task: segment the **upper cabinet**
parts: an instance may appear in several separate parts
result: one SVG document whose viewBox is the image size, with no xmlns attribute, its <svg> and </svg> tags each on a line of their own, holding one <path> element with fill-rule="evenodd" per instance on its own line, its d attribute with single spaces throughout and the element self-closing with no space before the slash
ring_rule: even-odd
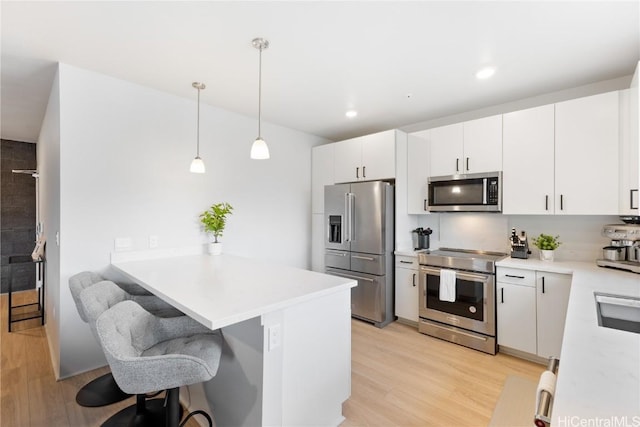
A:
<svg viewBox="0 0 640 427">
<path fill-rule="evenodd" d="M 540 107 L 504 114 L 503 119 L 503 214 L 554 214 L 554 194 L 554 105 L 546 105 Z"/>
<path fill-rule="evenodd" d="M 620 170 L 620 215 L 640 215 L 640 172 L 640 98 L 639 94 L 640 76 L 640 62 L 639 61 L 628 92 L 621 94 L 621 132 L 627 132 L 621 135 Z M 626 115 L 622 115 L 623 111 L 626 111 Z"/>
<path fill-rule="evenodd" d="M 334 144 L 327 144 L 318 146 L 312 148 L 312 175 L 311 179 L 312 193 L 312 213 L 324 213 L 324 186 L 334 184 Z"/>
<path fill-rule="evenodd" d="M 503 143 L 503 214 L 509 214 L 617 215 L 619 211 L 619 138 L 621 93 L 616 91 L 520 111 L 504 114 Z"/>
<path fill-rule="evenodd" d="M 428 140 L 414 135 L 408 135 L 407 162 L 407 213 L 412 214 L 428 214 L 428 179 L 430 175 L 429 164 L 430 153 Z"/>
<path fill-rule="evenodd" d="M 617 91 L 572 100 L 555 104 L 555 214 L 617 215 L 619 211 L 619 161 L 619 92 Z"/>
<path fill-rule="evenodd" d="M 359 181 L 368 181 L 395 178 L 395 155 L 396 129 L 355 138 L 335 143 L 334 148 L 334 177 L 336 183 Z"/>
<path fill-rule="evenodd" d="M 461 123 L 430 129 L 429 136 L 431 153 L 430 158 L 430 176 L 436 176 L 488 172 L 502 170 L 502 115 L 498 115 Z"/>
</svg>

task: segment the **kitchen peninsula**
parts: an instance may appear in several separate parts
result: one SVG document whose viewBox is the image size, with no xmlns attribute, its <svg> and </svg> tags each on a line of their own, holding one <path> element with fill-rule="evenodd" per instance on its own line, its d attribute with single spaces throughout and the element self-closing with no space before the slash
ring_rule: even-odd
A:
<svg viewBox="0 0 640 427">
<path fill-rule="evenodd" d="M 225 340 L 220 367 L 216 377 L 203 385 L 204 392 L 214 415 L 217 426 L 241 425 L 338 425 L 343 421 L 342 404 L 350 396 L 351 380 L 351 350 L 350 289 L 357 284 L 352 280 L 230 255 L 211 256 L 191 253 L 175 256 L 155 256 L 145 259 L 149 255 L 112 254 L 112 266 L 130 280 L 140 285 L 211 329 L 221 329 Z M 191 403 L 198 399 L 191 393 Z"/>
</svg>

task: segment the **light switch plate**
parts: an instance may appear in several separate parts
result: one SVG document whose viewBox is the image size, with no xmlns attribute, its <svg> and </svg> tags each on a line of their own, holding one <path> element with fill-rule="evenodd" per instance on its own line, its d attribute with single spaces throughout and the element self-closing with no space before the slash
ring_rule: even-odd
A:
<svg viewBox="0 0 640 427">
<path fill-rule="evenodd" d="M 157 235 L 150 235 L 149 238 L 149 248 L 157 248 L 159 243 L 158 244 L 159 239 Z"/>
<path fill-rule="evenodd" d="M 268 344 L 269 352 L 277 348 L 281 345 L 281 325 L 279 324 L 269 326 L 268 331 Z"/>
</svg>

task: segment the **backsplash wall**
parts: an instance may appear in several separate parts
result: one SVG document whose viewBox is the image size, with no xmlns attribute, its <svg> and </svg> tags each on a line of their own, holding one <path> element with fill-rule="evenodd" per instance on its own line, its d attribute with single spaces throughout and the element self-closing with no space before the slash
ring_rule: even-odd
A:
<svg viewBox="0 0 640 427">
<path fill-rule="evenodd" d="M 528 233 L 530 245 L 533 237 L 542 233 L 560 236 L 562 244 L 556 253 L 556 261 L 594 261 L 602 255 L 602 247 L 609 244 L 609 240 L 601 235 L 602 227 L 606 224 L 621 223 L 618 216 L 556 216 L 526 215 L 506 215 L 479 213 L 445 213 L 417 217 L 418 226 L 435 230 L 431 239 L 431 248 L 445 247 L 509 252 L 508 238 L 514 226 L 519 233 L 522 229 Z M 538 250 L 531 245 L 532 257 L 538 257 Z"/>
</svg>

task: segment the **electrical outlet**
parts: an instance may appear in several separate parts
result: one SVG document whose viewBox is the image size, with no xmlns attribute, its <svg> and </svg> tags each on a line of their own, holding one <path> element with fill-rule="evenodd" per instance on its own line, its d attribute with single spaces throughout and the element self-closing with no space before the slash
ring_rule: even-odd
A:
<svg viewBox="0 0 640 427">
<path fill-rule="evenodd" d="M 149 238 L 149 248 L 157 248 L 158 246 L 158 236 L 156 235 L 150 235 Z"/>
<path fill-rule="evenodd" d="M 132 247 L 132 239 L 129 237 L 123 237 L 119 238 L 116 238 L 114 244 L 115 250 L 118 251 L 123 251 L 130 250 Z"/>
<path fill-rule="evenodd" d="M 269 352 L 277 348 L 281 345 L 281 325 L 279 324 L 268 327 L 268 342 Z"/>
</svg>

